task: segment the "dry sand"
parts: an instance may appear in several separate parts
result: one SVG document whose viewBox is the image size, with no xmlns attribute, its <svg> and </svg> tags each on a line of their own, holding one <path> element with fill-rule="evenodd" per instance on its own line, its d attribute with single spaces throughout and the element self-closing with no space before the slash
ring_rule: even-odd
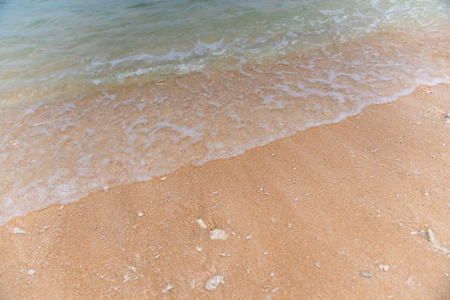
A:
<svg viewBox="0 0 450 300">
<path fill-rule="evenodd" d="M 422 87 L 393 103 L 368 107 L 360 114 L 337 124 L 316 127 L 256 149 L 235 158 L 210 162 L 200 167 L 186 166 L 165 177 L 99 192 L 71 205 L 55 205 L 13 220 L 0 228 L 0 299 L 96 299 L 107 298 L 130 299 L 269 299 L 450 299 L 450 256 L 444 252 L 450 248 L 450 124 L 446 123 L 445 113 L 450 111 L 450 86 L 441 85 L 433 88 Z"/>
</svg>

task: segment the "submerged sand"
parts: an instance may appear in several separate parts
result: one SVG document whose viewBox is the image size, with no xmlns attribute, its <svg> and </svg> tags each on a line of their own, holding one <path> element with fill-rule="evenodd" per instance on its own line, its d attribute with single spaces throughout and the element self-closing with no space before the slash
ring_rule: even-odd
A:
<svg viewBox="0 0 450 300">
<path fill-rule="evenodd" d="M 0 299 L 100 299 L 104 298 L 149 299 L 173 298 L 262 299 L 450 299 L 450 259 L 445 250 L 450 248 L 450 124 L 446 123 L 445 113 L 450 111 L 450 85 L 441 85 L 436 87 L 422 87 L 393 103 L 366 107 L 362 113 L 336 124 L 315 127 L 250 151 L 234 158 L 209 162 L 200 167 L 186 166 L 165 177 L 114 188 L 94 194 L 76 203 L 62 206 L 56 205 L 14 219 L 0 228 Z"/>
</svg>

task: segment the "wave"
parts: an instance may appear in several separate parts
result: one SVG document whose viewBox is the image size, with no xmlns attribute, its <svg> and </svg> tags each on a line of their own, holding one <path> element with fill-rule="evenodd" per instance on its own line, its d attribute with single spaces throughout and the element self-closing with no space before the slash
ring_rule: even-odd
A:
<svg viewBox="0 0 450 300">
<path fill-rule="evenodd" d="M 371 34 L 343 43 L 327 44 L 322 47 L 248 62 L 240 61 L 233 68 L 215 69 L 143 84 L 115 85 L 80 98 L 54 102 L 44 101 L 7 107 L 0 111 L 0 159 L 2 180 L 0 184 L 0 225 L 12 218 L 54 203 L 67 203 L 77 201 L 89 193 L 119 185 L 146 180 L 169 173 L 186 164 L 200 165 L 208 161 L 235 156 L 247 150 L 311 127 L 340 121 L 359 112 L 367 105 L 392 101 L 411 92 L 420 85 L 450 84 L 448 64 L 449 51 L 447 45 L 450 35 L 449 26 L 420 28 L 421 34 L 416 34 L 418 28 L 402 28 Z M 142 59 L 130 56 L 127 60 Z"/>
</svg>

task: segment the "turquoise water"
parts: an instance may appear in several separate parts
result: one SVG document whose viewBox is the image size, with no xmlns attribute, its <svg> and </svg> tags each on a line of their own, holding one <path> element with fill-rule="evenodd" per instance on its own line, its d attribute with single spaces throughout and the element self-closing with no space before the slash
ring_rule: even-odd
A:
<svg viewBox="0 0 450 300">
<path fill-rule="evenodd" d="M 113 1 L 0 0 L 0 178 L 0 225 L 14 217 L 56 203 L 74 202 L 95 191 L 168 174 L 186 164 L 200 165 L 211 160 L 231 157 L 313 126 L 337 122 L 358 113 L 367 105 L 392 101 L 413 91 L 417 86 L 450 83 L 450 27 L 448 3 L 434 0 L 412 1 L 393 0 L 351 1 L 278 1 L 274 0 L 244 1 Z"/>
<path fill-rule="evenodd" d="M 392 26 L 405 26 L 413 24 L 426 24 L 432 20 L 448 16 L 447 6 L 436 1 L 334 1 L 330 0 L 312 1 L 299 0 L 295 1 L 260 0 L 244 1 L 127 1 L 123 0 L 105 1 L 94 1 L 20 0 L 16 1 L 3 1 L 0 5 L 0 59 L 2 66 L 0 70 L 0 104 L 6 105 L 25 101 L 57 98 L 73 96 L 75 92 L 64 93 L 63 89 L 74 85 L 78 91 L 89 92 L 99 87 L 104 88 L 129 80 L 147 81 L 187 74 L 210 67 L 226 68 L 244 61 L 340 42 Z"/>
</svg>

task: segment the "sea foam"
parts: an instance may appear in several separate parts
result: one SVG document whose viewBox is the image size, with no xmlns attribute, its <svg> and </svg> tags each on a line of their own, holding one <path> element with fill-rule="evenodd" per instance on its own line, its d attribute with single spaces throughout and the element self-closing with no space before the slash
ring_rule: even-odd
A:
<svg viewBox="0 0 450 300">
<path fill-rule="evenodd" d="M 230 157 L 314 126 L 338 122 L 359 112 L 368 105 L 388 102 L 410 93 L 419 86 L 449 83 L 448 41 L 450 34 L 447 18 L 442 17 L 442 7 L 434 2 L 420 0 L 415 7 L 407 1 L 373 1 L 369 4 L 359 2 L 353 7 L 327 2 L 327 6 L 305 12 L 291 6 L 273 8 L 274 2 L 268 0 L 266 11 L 261 11 L 250 1 L 222 23 L 209 20 L 214 36 L 198 33 L 199 27 L 180 32 L 160 26 L 164 19 L 153 16 L 167 41 L 178 41 L 170 47 L 151 34 L 143 33 L 144 23 L 137 22 L 132 30 L 120 27 L 116 36 L 93 39 L 83 24 L 78 24 L 80 40 L 68 45 L 81 53 L 82 57 L 52 52 L 18 53 L 16 64 L 10 63 L 0 71 L 0 88 L 3 92 L 0 118 L 0 225 L 16 216 L 57 203 L 74 202 L 93 192 L 119 185 L 142 181 L 167 174 L 187 164 L 199 165 L 212 160 Z M 128 36 L 133 33 L 156 43 L 152 47 Z M 252 19 L 238 17 L 246 8 L 254 13 Z M 12 34 L 4 39 L 11 48 L 17 41 Z M 53 51 L 62 45 L 45 36 Z M 112 41 L 122 43 L 122 47 L 105 47 Z M 278 18 L 267 19 L 273 10 L 279 12 Z M 196 3 L 203 9 L 212 3 Z M 93 20 L 98 31 L 106 30 Z M 117 11 L 108 5 L 106 11 Z"/>
</svg>

